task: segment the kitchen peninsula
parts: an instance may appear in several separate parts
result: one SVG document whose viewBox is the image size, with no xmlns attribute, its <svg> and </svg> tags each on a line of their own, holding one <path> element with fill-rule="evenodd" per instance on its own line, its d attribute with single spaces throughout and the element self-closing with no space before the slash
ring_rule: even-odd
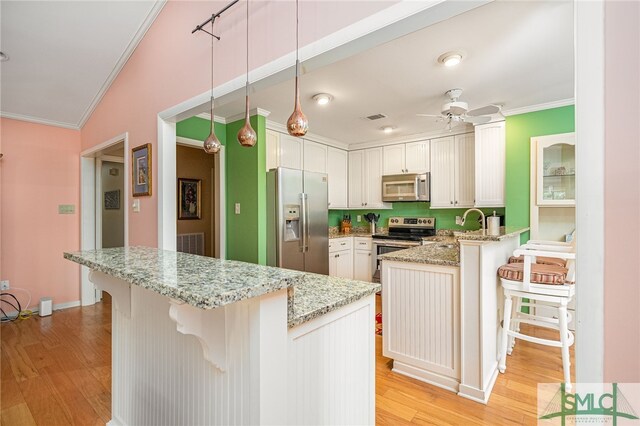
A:
<svg viewBox="0 0 640 426">
<path fill-rule="evenodd" d="M 392 370 L 455 392 L 459 395 L 486 404 L 498 374 L 498 340 L 502 303 L 502 292 L 498 283 L 497 269 L 505 263 L 519 245 L 520 235 L 529 228 L 502 228 L 498 235 L 489 235 L 484 230 L 463 232 L 439 231 L 437 236 L 425 238 L 426 244 L 382 255 L 382 259 L 383 349 L 383 355 L 394 359 Z"/>
<path fill-rule="evenodd" d="M 90 279 L 98 288 L 112 295 L 112 425 L 155 424 L 373 424 L 375 420 L 375 389 L 374 294 L 381 289 L 379 285 L 289 270 L 142 247 L 132 247 L 65 253 L 64 257 L 91 269 Z"/>
</svg>

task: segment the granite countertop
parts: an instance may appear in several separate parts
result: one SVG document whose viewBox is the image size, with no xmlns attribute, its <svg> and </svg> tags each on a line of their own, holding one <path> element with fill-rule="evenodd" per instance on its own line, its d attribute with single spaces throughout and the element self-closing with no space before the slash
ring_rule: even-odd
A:
<svg viewBox="0 0 640 426">
<path fill-rule="evenodd" d="M 473 241 L 499 241 L 519 235 L 522 233 L 529 231 L 530 227 L 500 227 L 499 234 L 497 235 L 489 235 L 486 230 L 468 231 L 453 231 L 453 235 L 460 241 L 468 240 Z"/>
<path fill-rule="evenodd" d="M 304 273 L 302 281 L 294 284 L 292 293 L 293 301 L 290 305 L 290 309 L 288 317 L 288 324 L 290 328 L 299 325 L 372 294 L 381 290 L 380 284 L 352 280 L 311 273 Z"/>
<path fill-rule="evenodd" d="M 405 262 L 429 264 L 447 266 L 460 266 L 459 247 L 454 238 L 436 237 L 429 237 L 432 239 L 426 241 L 433 241 L 433 243 L 429 243 L 425 245 L 418 246 L 385 254 L 377 258 L 384 260 Z"/>
<path fill-rule="evenodd" d="M 211 309 L 283 289 L 288 287 L 289 301 L 288 324 L 292 327 L 313 319 L 379 291 L 381 285 L 253 264 L 237 261 L 219 259 L 145 247 L 127 247 L 64 253 L 64 258 L 163 295 L 202 309 Z"/>
</svg>

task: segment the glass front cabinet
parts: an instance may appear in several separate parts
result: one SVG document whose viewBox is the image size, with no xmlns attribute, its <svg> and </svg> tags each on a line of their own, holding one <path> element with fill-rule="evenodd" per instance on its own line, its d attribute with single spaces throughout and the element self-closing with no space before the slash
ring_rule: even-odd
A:
<svg viewBox="0 0 640 426">
<path fill-rule="evenodd" d="M 561 140 L 539 141 L 537 145 L 537 168 L 536 172 L 537 178 L 537 204 L 540 206 L 575 206 L 575 178 L 576 174 L 575 167 L 575 139 L 572 137 Z"/>
</svg>

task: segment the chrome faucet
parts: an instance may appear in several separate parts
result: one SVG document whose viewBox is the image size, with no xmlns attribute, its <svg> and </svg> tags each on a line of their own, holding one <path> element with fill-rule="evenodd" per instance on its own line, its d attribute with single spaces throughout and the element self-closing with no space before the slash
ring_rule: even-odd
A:
<svg viewBox="0 0 640 426">
<path fill-rule="evenodd" d="M 467 214 L 470 212 L 475 211 L 479 212 L 482 220 L 482 230 L 485 231 L 485 217 L 484 213 L 480 210 L 475 208 L 470 208 L 472 209 L 468 209 L 463 215 L 460 226 L 464 226 Z"/>
</svg>

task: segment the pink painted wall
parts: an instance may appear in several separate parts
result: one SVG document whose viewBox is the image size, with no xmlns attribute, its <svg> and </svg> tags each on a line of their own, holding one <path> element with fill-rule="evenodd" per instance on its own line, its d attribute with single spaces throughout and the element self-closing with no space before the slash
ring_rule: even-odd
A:
<svg viewBox="0 0 640 426">
<path fill-rule="evenodd" d="M 130 148 L 145 143 L 153 144 L 153 183 L 157 182 L 157 113 L 204 92 L 209 89 L 210 38 L 203 33 L 192 35 L 191 30 L 213 12 L 227 5 L 226 1 L 169 1 L 106 94 L 82 130 L 82 150 L 87 149 L 124 132 L 129 132 Z M 251 48 L 250 67 L 255 68 L 295 50 L 295 3 L 291 1 L 256 1 L 251 3 Z M 398 1 L 300 1 L 300 42 L 301 46 L 321 38 L 387 7 Z M 244 73 L 245 37 L 244 5 L 238 5 L 229 10 L 216 24 L 216 33 L 222 35 L 222 40 L 216 43 L 216 84 L 224 83 Z M 153 187 L 153 196 L 140 198 L 142 212 L 129 214 L 129 240 L 131 245 L 157 246 L 157 188 Z"/>
<path fill-rule="evenodd" d="M 55 304 L 80 300 L 79 287 L 79 266 L 62 258 L 64 251 L 79 249 L 79 170 L 80 132 L 66 129 L 0 118 L 0 135 L 4 157 L 0 162 L 1 185 L 0 190 L 0 227 L 1 231 L 0 260 L 2 279 L 10 279 L 11 286 L 27 289 L 32 294 L 32 306 L 36 305 L 42 296 L 52 296 Z M 73 204 L 77 207 L 74 215 L 58 215 L 58 204 Z M 26 300 L 21 295 L 20 302 L 26 304 Z M 22 293 L 15 291 L 16 297 Z"/>
<path fill-rule="evenodd" d="M 604 334 L 605 338 L 604 371 L 606 382 L 640 382 L 640 147 L 640 2 L 606 1 L 605 6 L 605 230 L 605 291 Z"/>
</svg>

